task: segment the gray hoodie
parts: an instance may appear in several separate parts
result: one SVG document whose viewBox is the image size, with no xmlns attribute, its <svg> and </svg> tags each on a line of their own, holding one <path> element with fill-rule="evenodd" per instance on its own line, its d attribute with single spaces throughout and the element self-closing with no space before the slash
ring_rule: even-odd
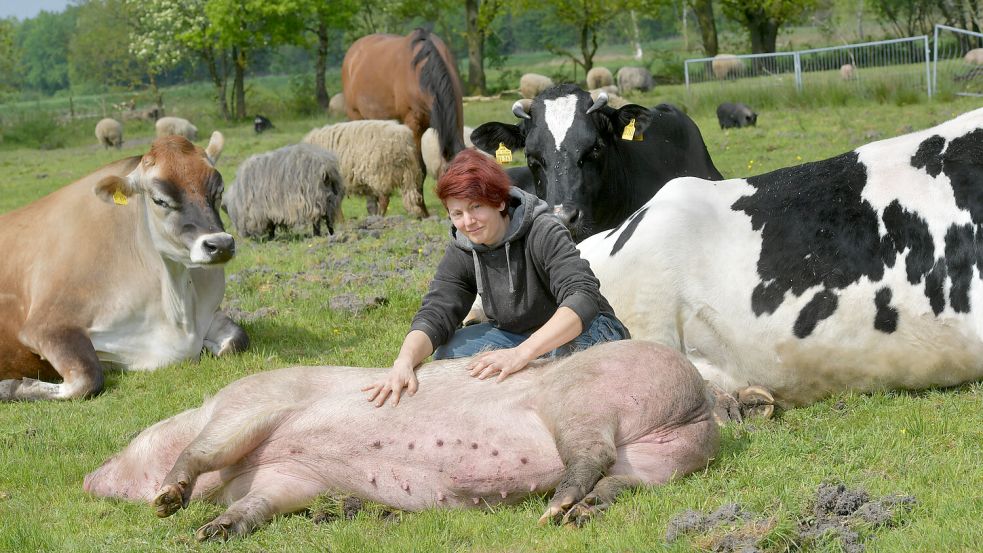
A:
<svg viewBox="0 0 983 553">
<path fill-rule="evenodd" d="M 411 329 L 425 332 L 435 348 L 447 342 L 468 313 L 477 293 L 481 294 L 484 311 L 494 325 L 506 331 L 521 334 L 531 333 L 547 322 L 561 305 L 572 309 L 580 318 L 585 330 L 600 312 L 615 318 L 613 310 L 599 290 L 599 282 L 592 272 L 587 261 L 582 259 L 568 231 L 557 218 L 552 215 L 547 204 L 536 196 L 512 186 L 508 208 L 511 221 L 502 241 L 492 246 L 474 244 L 452 225 L 450 231 L 451 239 L 420 308 L 412 322 Z"/>
</svg>

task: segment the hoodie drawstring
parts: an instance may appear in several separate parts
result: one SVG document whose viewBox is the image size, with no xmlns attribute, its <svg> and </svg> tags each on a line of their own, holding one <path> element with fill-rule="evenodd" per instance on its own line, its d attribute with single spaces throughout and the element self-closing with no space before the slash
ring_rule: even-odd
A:
<svg viewBox="0 0 983 553">
<path fill-rule="evenodd" d="M 475 279 L 477 288 L 477 292 L 480 296 L 483 292 L 481 272 L 479 260 L 476 251 L 472 250 L 471 252 L 473 257 L 475 272 Z M 514 282 L 511 269 L 510 258 L 510 242 L 505 242 L 505 250 L 507 266 L 507 270 L 509 277 L 509 289 L 510 293 L 515 293 Z"/>
</svg>

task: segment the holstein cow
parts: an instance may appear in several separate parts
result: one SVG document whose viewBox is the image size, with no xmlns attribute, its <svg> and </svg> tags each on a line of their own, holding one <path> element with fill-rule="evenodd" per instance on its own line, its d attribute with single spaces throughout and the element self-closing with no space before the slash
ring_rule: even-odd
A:
<svg viewBox="0 0 983 553">
<path fill-rule="evenodd" d="M 471 135 L 473 143 L 486 152 L 494 153 L 502 143 L 511 150 L 525 149 L 531 179 L 513 178 L 517 182 L 533 180 L 537 194 L 548 202 L 577 239 L 612 228 L 624 220 L 650 198 L 668 181 L 678 176 L 695 176 L 711 179 L 723 178 L 712 163 L 698 128 L 690 118 L 668 103 L 650 109 L 632 103 L 617 109 L 607 106 L 607 94 L 599 94 L 596 101 L 586 92 L 574 85 L 560 85 L 546 90 L 534 99 L 527 112 L 520 101 L 513 105 L 513 113 L 524 121 L 517 125 L 494 122 L 482 124 Z M 632 123 L 634 130 L 626 129 Z"/>
<path fill-rule="evenodd" d="M 0 395 L 0 400 L 74 399 L 98 393 L 103 387 L 103 362 L 131 369 L 150 369 L 188 358 L 198 358 L 203 347 L 218 355 L 247 348 L 248 336 L 219 309 L 224 291 L 224 264 L 235 255 L 233 236 L 225 233 L 216 209 L 223 190 L 222 176 L 212 167 L 221 152 L 224 137 L 216 131 L 204 151 L 179 135 L 157 138 L 147 154 L 115 162 L 78 181 L 13 212 L 0 216 L 0 248 L 6 260 L 0 265 Z M 48 382 L 61 377 L 62 384 Z"/>
<path fill-rule="evenodd" d="M 779 170 L 754 177 L 715 182 L 694 178 L 675 179 L 617 229 L 585 240 L 579 248 L 601 282 L 601 290 L 635 337 L 665 343 L 683 350 L 708 381 L 733 394 L 753 385 L 767 389 L 751 393 L 752 401 L 771 399 L 780 406 L 804 406 L 836 392 L 911 389 L 954 385 L 983 378 L 983 339 L 979 313 L 983 296 L 983 108 L 930 129 L 866 145 L 838 157 Z"/>
</svg>

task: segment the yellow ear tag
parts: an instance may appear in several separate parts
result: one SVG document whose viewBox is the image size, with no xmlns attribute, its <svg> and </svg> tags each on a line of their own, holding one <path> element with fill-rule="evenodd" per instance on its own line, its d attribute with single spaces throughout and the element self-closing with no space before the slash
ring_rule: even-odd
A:
<svg viewBox="0 0 983 553">
<path fill-rule="evenodd" d="M 118 189 L 114 192 L 113 199 L 114 203 L 118 205 L 128 205 L 128 199 L 125 194 L 124 194 Z"/>
<path fill-rule="evenodd" d="M 495 151 L 496 156 L 496 160 L 501 164 L 510 163 L 513 159 L 511 150 L 506 147 L 504 143 L 500 143 L 499 148 Z"/>
<path fill-rule="evenodd" d="M 636 119 L 632 118 L 628 124 L 625 127 L 621 138 L 624 140 L 633 140 L 635 132 L 635 123 Z"/>
</svg>

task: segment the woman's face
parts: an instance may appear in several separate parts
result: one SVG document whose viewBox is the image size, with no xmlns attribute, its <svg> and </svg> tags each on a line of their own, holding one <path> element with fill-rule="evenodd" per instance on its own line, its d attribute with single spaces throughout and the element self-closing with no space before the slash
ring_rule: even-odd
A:
<svg viewBox="0 0 983 553">
<path fill-rule="evenodd" d="M 504 201 L 498 207 L 471 200 L 451 197 L 447 199 L 446 204 L 451 221 L 457 230 L 463 233 L 472 243 L 490 246 L 499 242 L 504 236 L 507 229 L 507 219 L 500 213 L 505 207 Z"/>
</svg>

